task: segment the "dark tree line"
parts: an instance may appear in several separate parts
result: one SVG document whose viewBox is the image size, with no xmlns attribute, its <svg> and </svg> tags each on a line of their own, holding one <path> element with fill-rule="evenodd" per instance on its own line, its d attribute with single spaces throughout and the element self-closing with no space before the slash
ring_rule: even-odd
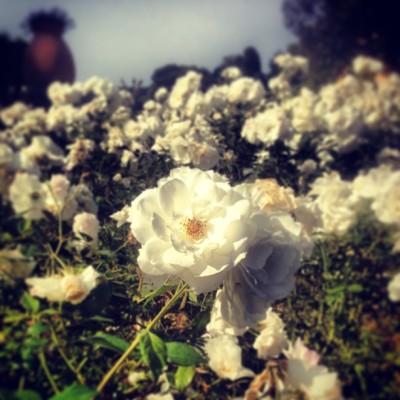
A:
<svg viewBox="0 0 400 400">
<path fill-rule="evenodd" d="M 372 56 L 380 59 L 386 63 L 391 69 L 400 70 L 400 3 L 396 0 L 284 0 L 283 9 L 285 24 L 299 39 L 298 43 L 291 46 L 290 50 L 306 56 L 310 61 L 312 74 L 316 84 L 329 80 L 339 75 L 349 63 L 354 56 L 361 54 Z"/>
</svg>

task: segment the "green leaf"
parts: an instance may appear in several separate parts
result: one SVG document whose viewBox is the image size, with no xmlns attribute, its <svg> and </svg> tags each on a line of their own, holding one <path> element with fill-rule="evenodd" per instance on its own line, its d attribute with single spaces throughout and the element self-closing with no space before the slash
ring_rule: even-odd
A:
<svg viewBox="0 0 400 400">
<path fill-rule="evenodd" d="M 12 312 L 14 313 L 8 315 L 4 317 L 3 322 L 5 323 L 9 323 L 18 322 L 28 317 L 28 315 L 23 313 L 16 313 Z"/>
<path fill-rule="evenodd" d="M 42 400 L 42 398 L 38 392 L 31 390 L 19 390 L 17 391 L 12 392 L 6 391 L 0 391 L 0 399 L 15 400 Z"/>
<path fill-rule="evenodd" d="M 29 335 L 36 338 L 39 338 L 41 334 L 45 332 L 48 328 L 45 324 L 44 326 L 40 321 L 36 321 L 34 325 L 31 326 L 28 330 Z"/>
<path fill-rule="evenodd" d="M 176 288 L 176 285 L 166 285 L 164 284 L 155 290 L 149 293 L 148 292 L 146 287 L 145 285 L 142 289 L 141 294 L 143 298 L 140 302 L 143 306 L 144 307 L 154 299 L 159 296 L 163 295 L 168 291 L 173 289 Z"/>
<path fill-rule="evenodd" d="M 175 374 L 175 385 L 178 390 L 182 391 L 189 386 L 192 381 L 195 374 L 195 367 L 193 366 L 179 366 Z"/>
<path fill-rule="evenodd" d="M 347 288 L 349 292 L 354 293 L 361 293 L 363 290 L 363 286 L 360 284 L 355 283 L 353 284 L 352 284 Z"/>
<path fill-rule="evenodd" d="M 200 353 L 193 347 L 187 344 L 178 342 L 166 342 L 167 359 L 169 362 L 183 366 L 189 366 L 198 364 L 205 361 L 204 360 Z"/>
<path fill-rule="evenodd" d="M 21 298 L 20 302 L 23 307 L 29 312 L 34 313 L 38 312 L 40 308 L 40 301 L 31 296 L 28 292 L 24 292 Z"/>
<path fill-rule="evenodd" d="M 150 368 L 152 372 L 154 379 L 157 379 L 161 373 L 163 368 L 166 364 L 166 350 L 165 343 L 156 335 L 150 332 L 145 332 L 140 338 L 139 348 L 141 352 L 143 360 Z"/>
<path fill-rule="evenodd" d="M 64 389 L 62 392 L 50 398 L 50 400 L 89 400 L 93 399 L 98 394 L 95 390 L 88 387 L 89 386 L 79 384 L 74 382 L 73 384 Z"/>
<path fill-rule="evenodd" d="M 192 290 L 189 293 L 189 299 L 192 303 L 197 304 L 198 304 L 198 298 L 196 293 Z"/>
<path fill-rule="evenodd" d="M 123 353 L 127 350 L 128 346 L 129 348 L 129 343 L 122 339 L 112 335 L 101 332 L 87 339 L 88 342 L 95 345 L 97 349 L 101 347 Z"/>
</svg>

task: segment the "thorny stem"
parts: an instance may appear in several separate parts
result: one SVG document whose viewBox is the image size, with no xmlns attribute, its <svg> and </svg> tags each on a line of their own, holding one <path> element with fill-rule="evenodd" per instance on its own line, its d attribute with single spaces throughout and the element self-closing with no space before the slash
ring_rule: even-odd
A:
<svg viewBox="0 0 400 400">
<path fill-rule="evenodd" d="M 41 365 L 48 380 L 54 392 L 57 394 L 59 393 L 59 390 L 49 369 L 46 362 L 45 356 L 43 352 L 40 352 L 38 355 L 39 360 Z"/>
<path fill-rule="evenodd" d="M 174 294 L 170 300 L 169 300 L 155 317 L 146 327 L 141 333 L 137 335 L 129 347 L 117 361 L 113 366 L 104 376 L 102 380 L 98 386 L 96 390 L 100 393 L 104 388 L 111 378 L 118 370 L 126 359 L 137 346 L 139 344 L 142 334 L 150 332 L 153 327 L 158 323 L 170 308 L 180 297 L 184 293 L 188 286 L 182 282 L 178 286 Z"/>
</svg>

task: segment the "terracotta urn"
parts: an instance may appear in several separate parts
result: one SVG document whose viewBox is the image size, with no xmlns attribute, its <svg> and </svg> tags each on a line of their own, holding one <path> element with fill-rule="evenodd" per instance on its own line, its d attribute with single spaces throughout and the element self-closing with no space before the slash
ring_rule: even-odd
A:
<svg viewBox="0 0 400 400">
<path fill-rule="evenodd" d="M 23 68 L 24 77 L 27 85 L 36 89 L 46 89 L 49 84 L 55 81 L 67 82 L 72 83 L 75 79 L 75 66 L 72 54 L 68 46 L 62 36 L 65 31 L 72 23 L 63 11 L 57 9 L 47 12 L 42 11 L 31 15 L 25 23 L 25 27 L 33 33 L 33 38 L 26 50 Z"/>
</svg>

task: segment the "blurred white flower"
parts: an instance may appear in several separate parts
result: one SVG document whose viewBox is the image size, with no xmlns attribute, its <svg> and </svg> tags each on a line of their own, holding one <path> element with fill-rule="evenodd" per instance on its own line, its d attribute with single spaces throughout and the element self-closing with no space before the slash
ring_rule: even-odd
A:
<svg viewBox="0 0 400 400">
<path fill-rule="evenodd" d="M 154 393 L 156 394 L 151 394 L 147 395 L 145 399 L 148 400 L 174 400 L 174 397 L 169 393 Z"/>
<path fill-rule="evenodd" d="M 43 218 L 43 211 L 45 208 L 45 195 L 42 184 L 39 180 L 37 176 L 26 173 L 17 173 L 9 189 L 9 197 L 15 212 L 22 215 L 25 219 L 37 220 Z"/>
<path fill-rule="evenodd" d="M 244 103 L 255 104 L 260 102 L 265 96 L 266 92 L 261 82 L 257 80 L 247 77 L 243 77 L 235 80 L 230 84 L 228 88 L 227 97 L 230 103 Z"/>
<path fill-rule="evenodd" d="M 38 297 L 45 298 L 49 301 L 66 301 L 75 304 L 82 302 L 96 286 L 96 280 L 99 275 L 92 266 L 88 266 L 80 274 L 75 274 L 72 272 L 65 272 L 61 274 L 52 275 L 47 277 L 36 277 L 25 279 L 26 284 L 30 287 L 30 295 Z"/>
<path fill-rule="evenodd" d="M 30 145 L 22 149 L 21 152 L 28 156 L 31 160 L 36 161 L 39 159 L 46 158 L 53 161 L 62 161 L 64 157 L 63 150 L 57 145 L 47 136 L 34 136 Z"/>
<path fill-rule="evenodd" d="M 69 152 L 65 159 L 65 170 L 70 171 L 78 165 L 82 165 L 93 151 L 95 147 L 95 144 L 93 140 L 80 138 L 73 143 L 66 146 Z"/>
<path fill-rule="evenodd" d="M 117 222 L 117 228 L 121 227 L 124 224 L 128 222 L 129 222 L 129 216 L 130 212 L 129 210 L 129 206 L 125 206 L 119 211 L 114 213 L 109 217 L 111 218 Z"/>
<path fill-rule="evenodd" d="M 93 247 L 97 247 L 98 242 L 99 222 L 95 214 L 87 213 L 87 212 L 83 212 L 75 215 L 73 223 L 73 231 L 75 235 L 78 240 L 74 242 L 75 247 L 80 249 L 84 248 L 88 246 Z M 92 239 L 89 242 L 82 234 L 89 236 Z"/>
<path fill-rule="evenodd" d="M 287 364 L 287 375 L 285 380 L 285 384 L 296 389 L 300 389 L 310 400 L 339 400 L 343 399 L 341 392 L 341 386 L 336 372 L 329 372 L 326 366 L 318 365 L 320 357 L 317 353 L 307 348 L 303 343 L 299 337 L 293 345 L 289 342 L 289 349 L 284 352 L 288 359 Z"/>
<path fill-rule="evenodd" d="M 356 209 L 358 204 L 359 198 L 353 190 L 351 182 L 343 181 L 338 173 L 334 171 L 328 174 L 326 173 L 312 184 L 312 188 L 308 195 L 315 196 L 315 201 L 321 212 L 324 233 L 341 235 L 347 232 L 350 227 L 354 224 L 356 215 Z"/>
<path fill-rule="evenodd" d="M 127 378 L 130 385 L 135 386 L 141 381 L 146 380 L 147 378 L 147 376 L 145 372 L 143 371 L 131 371 L 128 376 L 128 378 Z"/>
<path fill-rule="evenodd" d="M 380 181 L 379 191 L 377 192 L 373 202 L 372 201 L 371 207 L 375 214 L 378 220 L 385 224 L 400 226 L 400 170 L 398 171 L 392 171 L 385 181 Z"/>
<path fill-rule="evenodd" d="M 134 235 L 142 245 L 138 259 L 139 267 L 148 275 L 163 275 L 168 274 L 180 277 L 199 292 L 214 290 L 219 286 L 229 270 L 238 264 L 246 255 L 249 244 L 257 231 L 257 216 L 253 217 L 253 212 L 257 210 L 249 201 L 231 187 L 224 177 L 214 172 L 182 167 L 171 171 L 170 176 L 159 181 L 157 188 L 148 189 L 142 193 L 132 202 L 130 213 L 131 228 Z"/>
<path fill-rule="evenodd" d="M 52 104 L 57 106 L 69 104 L 74 104 L 78 102 L 81 98 L 83 94 L 79 89 L 81 88 L 77 84 L 72 85 L 56 81 L 49 86 L 47 90 L 48 97 L 52 103 Z"/>
<path fill-rule="evenodd" d="M 390 282 L 389 282 L 387 287 L 389 299 L 394 302 L 396 302 L 400 301 L 400 272 L 398 272 L 398 273 L 394 275 Z"/>
<path fill-rule="evenodd" d="M 234 80 L 239 78 L 242 76 L 242 72 L 239 67 L 232 66 L 231 67 L 227 67 L 222 70 L 220 74 L 222 78 L 224 78 L 228 80 Z"/>
<path fill-rule="evenodd" d="M 222 305 L 221 298 L 222 294 L 221 289 L 218 289 L 216 293 L 215 299 L 211 313 L 210 322 L 207 324 L 206 329 L 207 333 L 212 337 L 215 337 L 220 335 L 227 334 L 235 336 L 240 336 L 244 334 L 248 329 L 248 327 L 241 328 L 237 328 L 233 326 L 223 318 L 221 309 Z"/>
<path fill-rule="evenodd" d="M 257 351 L 258 358 L 265 359 L 273 357 L 278 357 L 287 346 L 287 336 L 285 330 L 284 324 L 280 317 L 270 307 L 267 311 L 265 320 L 260 322 L 262 329 L 254 342 L 253 346 Z"/>
<path fill-rule="evenodd" d="M 168 100 L 168 104 L 172 109 L 176 109 L 181 108 L 185 105 L 189 98 L 191 94 L 199 90 L 202 78 L 201 74 L 194 71 L 188 71 L 187 74 L 177 79 L 174 85 L 171 90 Z"/>
<path fill-rule="evenodd" d="M 0 111 L 0 118 L 6 126 L 12 126 L 16 124 L 30 108 L 29 106 L 24 103 L 20 102 L 16 102 L 14 103 L 8 107 L 4 108 Z"/>
<path fill-rule="evenodd" d="M 36 264 L 32 259 L 25 256 L 21 253 L 20 249 L 4 249 L 0 250 L 0 275 L 7 281 L 12 281 L 19 278 L 27 278 L 32 272 Z"/>
<path fill-rule="evenodd" d="M 234 380 L 246 377 L 253 377 L 254 375 L 253 371 L 242 366 L 242 350 L 237 342 L 237 338 L 228 334 L 224 334 L 211 338 L 206 339 L 204 349 L 209 359 L 209 366 L 220 378 Z"/>
<path fill-rule="evenodd" d="M 46 209 L 54 215 L 57 216 L 62 211 L 61 215 L 63 220 L 71 219 L 76 212 L 77 208 L 77 202 L 73 197 L 70 189 L 71 185 L 68 179 L 65 175 L 57 174 L 52 176 L 50 180 L 44 184 L 45 197 Z"/>
<path fill-rule="evenodd" d="M 355 74 L 360 75 L 372 74 L 376 74 L 382 72 L 384 68 L 384 66 L 382 62 L 376 59 L 369 57 L 361 55 L 356 57 L 355 57 L 352 62 L 352 68 Z"/>
<path fill-rule="evenodd" d="M 300 72 L 304 74 L 308 72 L 309 67 L 309 63 L 307 58 L 300 56 L 296 56 L 289 53 L 284 53 L 276 56 L 273 61 L 281 68 L 282 72 L 288 77 L 292 77 L 296 74 Z"/>
<path fill-rule="evenodd" d="M 274 106 L 258 114 L 255 117 L 247 119 L 244 124 L 240 135 L 253 144 L 257 144 L 262 143 L 268 146 L 272 145 L 279 139 L 284 140 L 292 138 L 292 133 L 289 122 L 283 109 L 278 106 Z"/>
</svg>

